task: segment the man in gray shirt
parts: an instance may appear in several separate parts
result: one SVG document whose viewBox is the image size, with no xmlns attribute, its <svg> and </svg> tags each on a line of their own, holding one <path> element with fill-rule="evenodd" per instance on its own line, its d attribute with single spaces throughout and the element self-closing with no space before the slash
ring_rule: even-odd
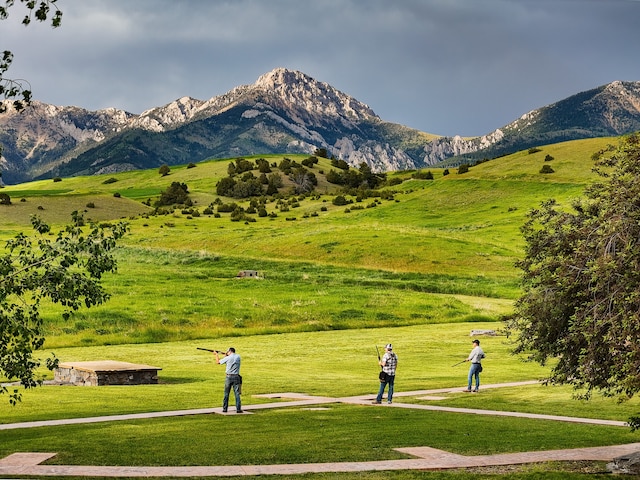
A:
<svg viewBox="0 0 640 480">
<path fill-rule="evenodd" d="M 226 365 L 226 375 L 224 391 L 223 406 L 223 412 L 227 412 L 231 388 L 233 388 L 235 399 L 235 404 L 237 413 L 242 413 L 241 404 L 241 390 L 242 378 L 240 375 L 240 371 L 241 357 L 236 353 L 234 348 L 230 347 L 226 353 L 224 358 L 220 359 L 219 355 L 217 351 L 214 352 L 215 354 L 217 364 Z"/>
</svg>

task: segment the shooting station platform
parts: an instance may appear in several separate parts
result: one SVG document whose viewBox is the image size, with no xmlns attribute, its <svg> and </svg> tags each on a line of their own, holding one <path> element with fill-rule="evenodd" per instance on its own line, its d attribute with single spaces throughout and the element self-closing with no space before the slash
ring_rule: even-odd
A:
<svg viewBox="0 0 640 480">
<path fill-rule="evenodd" d="M 70 362 L 59 363 L 54 372 L 54 379 L 55 383 L 85 386 L 116 385 L 158 384 L 158 371 L 162 369 L 157 367 L 110 360 L 102 360 L 100 361 Z"/>
</svg>

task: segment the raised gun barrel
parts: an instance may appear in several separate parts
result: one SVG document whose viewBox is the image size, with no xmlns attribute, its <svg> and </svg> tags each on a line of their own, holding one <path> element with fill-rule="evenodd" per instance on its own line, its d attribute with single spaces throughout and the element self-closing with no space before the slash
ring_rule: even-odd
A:
<svg viewBox="0 0 640 480">
<path fill-rule="evenodd" d="M 195 347 L 199 350 L 210 351 L 208 352 L 223 354 L 221 353 L 226 353 L 224 352 L 219 350 L 207 349 L 209 348 Z"/>
</svg>

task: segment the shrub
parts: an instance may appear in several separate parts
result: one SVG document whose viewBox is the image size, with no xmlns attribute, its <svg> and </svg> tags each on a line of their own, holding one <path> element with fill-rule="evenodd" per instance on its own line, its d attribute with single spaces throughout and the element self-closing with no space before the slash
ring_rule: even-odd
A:
<svg viewBox="0 0 640 480">
<path fill-rule="evenodd" d="M 113 177 L 111 177 L 101 182 L 104 184 L 110 184 L 114 183 L 118 181 L 119 180 Z"/>
<path fill-rule="evenodd" d="M 264 158 L 260 158 L 255 161 L 256 165 L 257 166 L 260 173 L 264 174 L 271 173 L 271 168 L 268 161 Z"/>
<path fill-rule="evenodd" d="M 195 164 L 191 162 L 191 163 L 188 164 L 186 168 L 188 169 L 195 168 L 196 166 L 196 164 Z"/>
<path fill-rule="evenodd" d="M 459 174 L 463 174 L 468 172 L 469 170 L 469 165 L 467 164 L 463 164 L 459 166 L 458 169 L 457 173 Z"/>
<path fill-rule="evenodd" d="M 169 188 L 161 193 L 159 200 L 157 202 L 157 206 L 171 205 L 176 204 L 183 204 L 188 205 L 192 204 L 188 196 L 188 186 L 184 183 L 176 182 L 172 182 Z"/>
<path fill-rule="evenodd" d="M 547 154 L 544 159 L 545 162 L 551 161 L 555 158 L 554 157 L 548 154 Z"/>
<path fill-rule="evenodd" d="M 285 157 L 278 165 L 278 167 L 283 173 L 287 175 L 291 173 L 292 167 L 292 161 L 288 158 Z"/>
<path fill-rule="evenodd" d="M 251 177 L 251 179 L 238 181 L 234 186 L 230 196 L 237 198 L 246 198 L 260 195 L 262 192 L 262 185 L 259 179 L 253 177 L 251 173 L 246 174 Z"/>
<path fill-rule="evenodd" d="M 349 169 L 349 165 L 346 161 L 342 160 L 334 159 L 331 161 L 331 165 L 342 170 L 347 170 Z M 321 155 L 317 155 L 315 156 L 319 156 Z"/>
<path fill-rule="evenodd" d="M 220 213 L 229 213 L 234 211 L 238 206 L 236 203 L 232 203 L 228 204 L 219 204 L 216 210 Z"/>
<path fill-rule="evenodd" d="M 236 222 L 242 220 L 247 220 L 248 218 L 245 214 L 244 210 L 240 207 L 238 207 L 231 213 L 230 217 L 231 221 Z"/>
<path fill-rule="evenodd" d="M 122 195 L 118 192 L 116 192 L 112 195 L 116 198 L 120 198 L 121 196 Z"/>
<path fill-rule="evenodd" d="M 159 168 L 158 173 L 162 176 L 166 176 L 170 173 L 170 169 L 168 165 L 164 164 Z"/>
<path fill-rule="evenodd" d="M 314 156 L 312 156 L 305 159 L 301 162 L 303 166 L 310 168 L 314 167 L 312 166 L 318 163 L 318 158 Z"/>
<path fill-rule="evenodd" d="M 529 148 L 528 153 L 529 154 L 533 154 L 542 151 L 541 149 L 536 147 L 531 147 L 533 148 Z"/>
<path fill-rule="evenodd" d="M 343 195 L 339 195 L 335 197 L 332 202 L 334 205 L 339 206 L 347 205 L 348 203 L 346 199 Z"/>
<path fill-rule="evenodd" d="M 433 180 L 434 178 L 432 172 L 429 170 L 425 172 L 421 171 L 416 172 L 412 174 L 412 178 L 416 179 Z"/>
<path fill-rule="evenodd" d="M 223 177 L 216 185 L 216 194 L 223 196 L 231 196 L 234 188 L 236 184 L 235 180 L 231 177 Z"/>
<path fill-rule="evenodd" d="M 95 208 L 95 206 L 94 202 L 88 202 L 86 205 L 87 208 Z"/>
<path fill-rule="evenodd" d="M 332 169 L 326 174 L 326 181 L 330 183 L 340 185 L 345 183 L 341 174 Z"/>
<path fill-rule="evenodd" d="M 539 173 L 544 174 L 549 174 L 554 173 L 554 171 L 550 165 L 542 165 L 544 166 L 540 169 Z"/>
<path fill-rule="evenodd" d="M 60 177 L 54 177 L 53 180 L 53 182 L 61 182 L 62 180 L 62 178 Z"/>
<path fill-rule="evenodd" d="M 5 193 L 0 193 L 0 205 L 9 205 L 11 204 L 11 200 L 9 195 Z"/>
<path fill-rule="evenodd" d="M 328 153 L 326 148 L 317 148 L 314 152 L 314 156 L 318 157 L 327 158 L 328 158 Z"/>
<path fill-rule="evenodd" d="M 243 158 L 237 158 L 236 161 L 236 173 L 239 174 L 253 170 L 255 168 L 255 164 L 254 163 Z"/>
</svg>

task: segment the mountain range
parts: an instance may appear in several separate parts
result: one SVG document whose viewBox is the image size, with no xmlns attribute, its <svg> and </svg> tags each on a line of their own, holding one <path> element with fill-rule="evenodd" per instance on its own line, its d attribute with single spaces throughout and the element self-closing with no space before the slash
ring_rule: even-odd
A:
<svg viewBox="0 0 640 480">
<path fill-rule="evenodd" d="M 365 162 L 375 171 L 405 170 L 441 165 L 457 165 L 494 157 L 536 146 L 574 139 L 619 135 L 640 130 L 640 82 L 613 82 L 527 113 L 509 124 L 480 137 L 442 137 L 383 120 L 369 107 L 326 83 L 318 81 L 298 71 L 277 68 L 259 77 L 254 84 L 239 86 L 222 95 L 206 100 L 183 97 L 163 106 L 150 109 L 138 115 L 114 108 L 92 111 L 73 106 L 59 107 L 35 101 L 25 111 L 18 113 L 9 105 L 6 113 L 0 114 L 1 180 L 7 184 L 47 178 L 108 173 L 198 162 L 208 158 L 227 158 L 274 153 L 312 153 L 319 148 L 326 149 L 329 155 L 346 161 L 354 167 Z"/>
</svg>

